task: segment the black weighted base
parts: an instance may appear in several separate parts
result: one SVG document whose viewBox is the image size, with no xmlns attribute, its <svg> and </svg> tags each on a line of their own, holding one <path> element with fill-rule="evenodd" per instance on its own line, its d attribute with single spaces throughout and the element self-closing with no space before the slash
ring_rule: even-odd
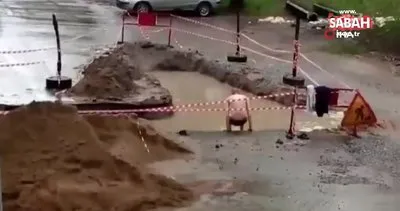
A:
<svg viewBox="0 0 400 211">
<path fill-rule="evenodd" d="M 118 41 L 117 44 L 120 45 L 124 43 L 123 41 Z"/>
<path fill-rule="evenodd" d="M 290 140 L 294 139 L 295 135 L 293 134 L 287 133 L 286 136 L 286 138 Z"/>
<path fill-rule="evenodd" d="M 304 86 L 305 84 L 305 79 L 301 77 L 298 76 L 294 77 L 290 74 L 286 74 L 288 75 L 283 76 L 283 83 L 287 85 L 294 86 Z"/>
<path fill-rule="evenodd" d="M 236 55 L 228 55 L 227 57 L 227 61 L 230 62 L 245 63 L 247 62 L 247 56 L 245 55 L 238 55 L 234 54 Z"/>
<path fill-rule="evenodd" d="M 72 87 L 72 79 L 68 77 L 64 76 L 61 76 L 60 82 L 58 79 L 58 76 L 52 76 L 47 78 L 46 79 L 46 89 L 57 90 L 61 90 L 68 89 Z"/>
</svg>

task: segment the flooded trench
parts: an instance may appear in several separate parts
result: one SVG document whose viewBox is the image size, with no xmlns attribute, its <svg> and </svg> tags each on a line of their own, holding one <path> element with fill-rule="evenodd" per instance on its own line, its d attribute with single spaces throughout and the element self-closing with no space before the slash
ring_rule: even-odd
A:
<svg viewBox="0 0 400 211">
<path fill-rule="evenodd" d="M 159 79 L 162 85 L 170 91 L 173 97 L 174 105 L 178 105 L 202 102 L 206 102 L 223 100 L 231 94 L 232 87 L 227 84 L 222 83 L 213 78 L 194 72 L 166 71 L 155 71 L 151 73 Z M 178 131 L 183 129 L 193 131 L 221 131 L 225 129 L 225 112 L 207 111 L 199 112 L 177 112 L 170 118 L 159 120 L 153 120 L 155 126 L 160 129 L 166 131 Z M 286 129 L 289 127 L 290 115 L 290 110 L 272 110 L 268 111 L 251 111 L 253 122 L 253 130 L 257 131 L 268 130 Z M 337 126 L 338 122 L 331 118 L 317 118 L 303 111 L 296 111 L 296 126 L 301 128 L 308 127 L 330 127 Z M 252 100 L 250 104 L 252 108 L 282 107 L 282 105 L 272 101 L 266 100 Z M 225 108 L 222 103 L 217 105 L 212 105 L 198 108 Z M 249 93 L 244 92 L 242 93 L 250 97 L 255 96 Z"/>
</svg>

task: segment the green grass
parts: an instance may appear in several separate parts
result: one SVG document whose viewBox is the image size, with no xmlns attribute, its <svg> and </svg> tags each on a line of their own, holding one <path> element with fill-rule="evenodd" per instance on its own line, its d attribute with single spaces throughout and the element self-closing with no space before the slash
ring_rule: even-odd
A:
<svg viewBox="0 0 400 211">
<path fill-rule="evenodd" d="M 354 42 L 350 42 L 341 40 L 331 40 L 333 41 L 329 41 L 329 43 L 321 47 L 321 51 L 322 50 L 329 52 L 333 54 L 337 54 L 356 55 L 363 54 L 369 51 L 368 50 L 368 49 L 364 47 L 366 46 L 360 45 Z"/>
<path fill-rule="evenodd" d="M 245 0 L 245 7 L 244 11 L 249 15 L 254 16 L 274 16 L 281 15 L 284 13 L 284 9 L 285 3 L 283 0 Z M 226 8 L 229 8 L 230 0 L 222 0 L 222 8 L 225 8 L 224 10 L 228 10 Z"/>
<path fill-rule="evenodd" d="M 335 53 L 356 54 L 364 52 L 368 50 L 378 51 L 390 53 L 400 54 L 400 42 L 398 41 L 400 38 L 400 0 L 292 0 L 296 2 L 307 9 L 311 9 L 313 3 L 318 3 L 332 8 L 336 10 L 354 10 L 358 13 L 362 13 L 366 15 L 386 17 L 387 16 L 394 16 L 395 18 L 399 18 L 399 21 L 388 23 L 384 28 L 376 28 L 372 30 L 366 30 L 361 33 L 362 36 L 358 39 L 356 43 L 342 43 L 340 42 L 330 43 L 327 48 L 331 52 Z M 245 0 L 245 11 L 248 15 L 255 16 L 276 16 L 284 14 L 285 0 Z M 229 5 L 231 0 L 222 0 L 223 7 L 223 11 L 229 11 Z"/>
<path fill-rule="evenodd" d="M 250 14 L 259 15 L 257 16 L 264 15 L 272 15 L 270 16 L 277 15 L 281 15 L 283 14 L 285 5 L 282 2 L 282 0 L 247 0 L 246 3 L 246 11 Z"/>
<path fill-rule="evenodd" d="M 377 15 L 382 16 L 400 16 L 400 0 L 314 0 L 314 2 L 323 5 L 334 8 L 334 9 L 339 10 L 345 9 L 350 10 L 356 10 L 356 12 L 365 14 L 373 16 Z"/>
</svg>

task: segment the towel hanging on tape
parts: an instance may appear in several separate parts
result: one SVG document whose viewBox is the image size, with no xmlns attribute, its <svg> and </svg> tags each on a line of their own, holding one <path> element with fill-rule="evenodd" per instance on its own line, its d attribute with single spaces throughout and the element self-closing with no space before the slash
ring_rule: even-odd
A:
<svg viewBox="0 0 400 211">
<path fill-rule="evenodd" d="M 328 87 L 324 86 L 319 86 L 315 88 L 316 95 L 315 100 L 316 98 L 315 105 L 315 110 L 317 114 L 318 117 L 321 117 L 329 112 L 329 104 L 331 96 L 332 89 Z"/>
<path fill-rule="evenodd" d="M 307 111 L 313 113 L 311 112 L 315 111 L 315 87 L 312 85 L 307 85 L 307 96 L 306 105 Z"/>
</svg>

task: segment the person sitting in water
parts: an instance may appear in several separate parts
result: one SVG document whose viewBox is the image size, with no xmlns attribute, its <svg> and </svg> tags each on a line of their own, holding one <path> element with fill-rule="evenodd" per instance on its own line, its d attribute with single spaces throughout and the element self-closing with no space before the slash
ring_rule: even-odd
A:
<svg viewBox="0 0 400 211">
<path fill-rule="evenodd" d="M 231 95 L 226 99 L 227 103 L 227 109 L 228 111 L 226 117 L 226 127 L 228 132 L 232 132 L 232 125 L 234 126 L 238 126 L 240 127 L 240 131 L 243 131 L 244 126 L 247 121 L 248 121 L 248 131 L 252 131 L 252 125 L 251 116 L 249 110 L 250 105 L 249 104 L 249 99 L 247 96 L 240 94 L 238 89 L 233 89 Z"/>
</svg>

